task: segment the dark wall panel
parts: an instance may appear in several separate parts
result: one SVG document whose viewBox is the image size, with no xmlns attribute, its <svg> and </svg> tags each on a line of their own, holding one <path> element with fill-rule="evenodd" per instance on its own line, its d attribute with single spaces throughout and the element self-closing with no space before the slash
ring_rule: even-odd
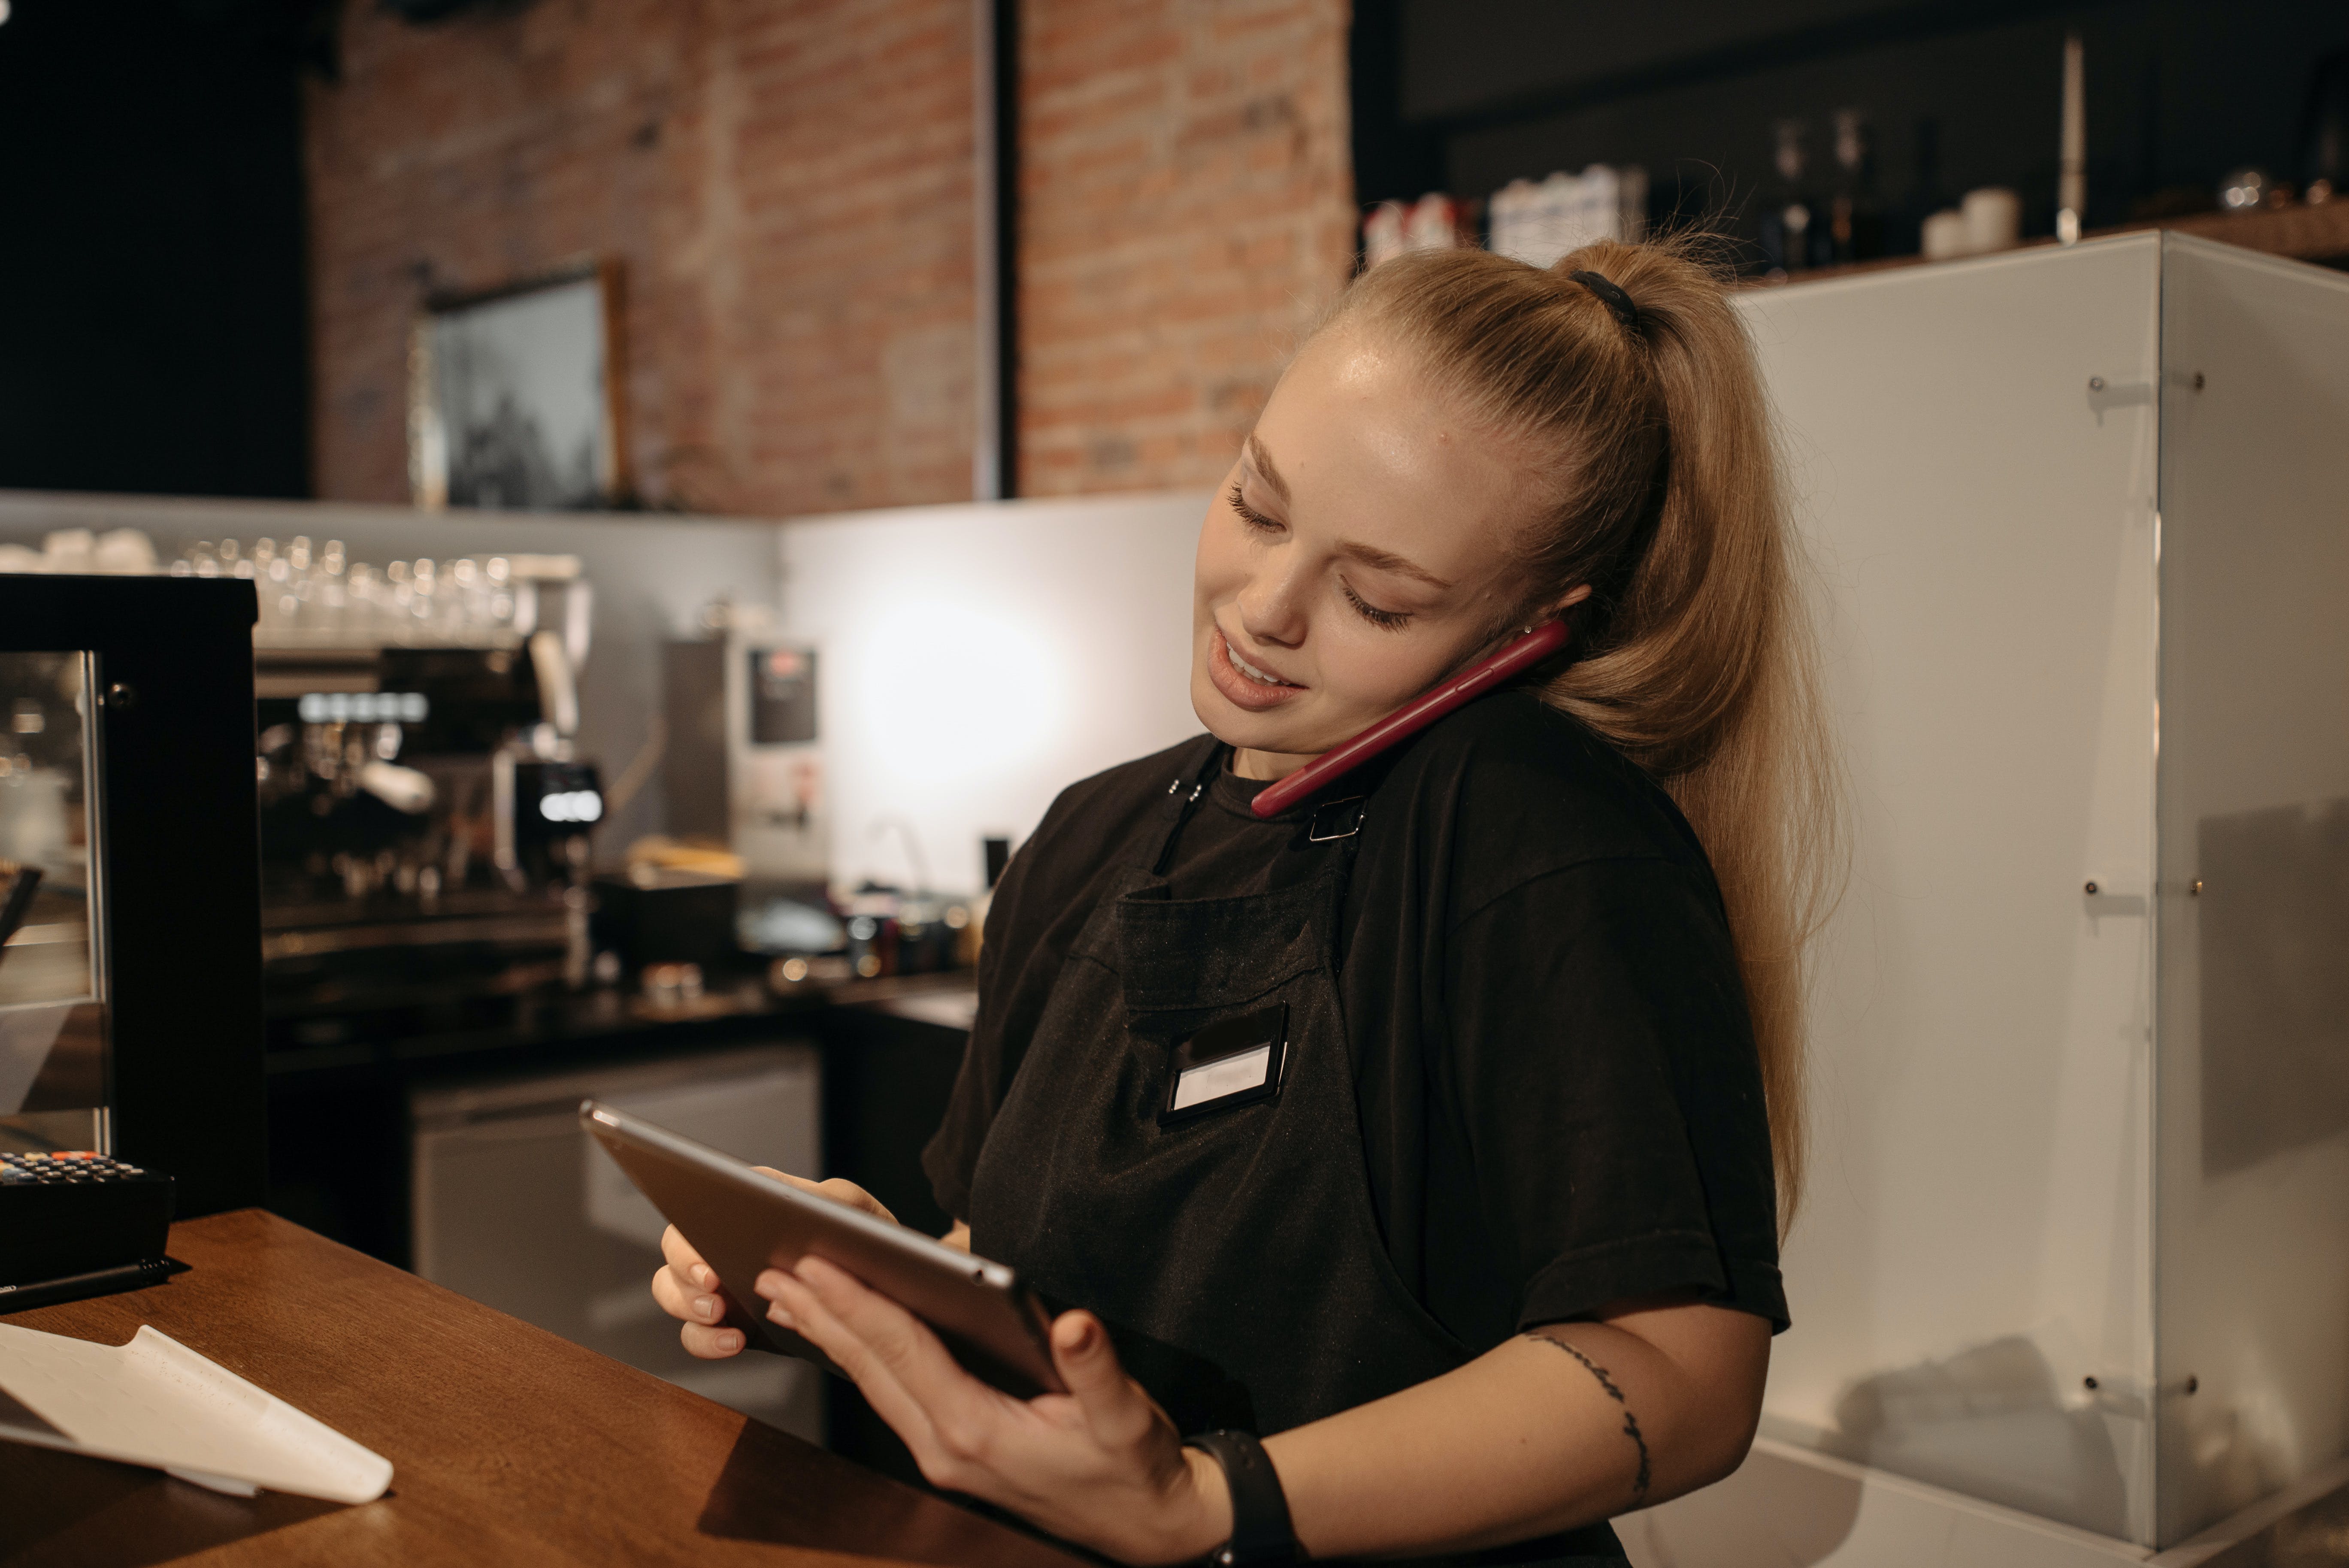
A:
<svg viewBox="0 0 2349 1568">
<path fill-rule="evenodd" d="M 1693 59 L 1724 52 L 1771 47 L 1790 37 L 1916 14 L 1923 7 L 1884 4 L 1886 0 L 1775 0 L 1765 5 L 1744 0 L 1677 0 L 1669 5 L 1599 4 L 1585 0 L 1403 0 L 1402 112 L 1416 119 L 1473 114 L 1538 96 L 1575 92 L 1650 73 L 1679 69 Z M 2013 0 L 2002 5 L 1969 7 L 1974 12 L 2012 7 Z"/>
<path fill-rule="evenodd" d="M 302 191 L 295 55 L 302 7 L 252 0 L 15 0 L 0 36 L 0 294 L 8 314 L 0 335 L 0 487 L 285 497 L 308 494 Z"/>
</svg>

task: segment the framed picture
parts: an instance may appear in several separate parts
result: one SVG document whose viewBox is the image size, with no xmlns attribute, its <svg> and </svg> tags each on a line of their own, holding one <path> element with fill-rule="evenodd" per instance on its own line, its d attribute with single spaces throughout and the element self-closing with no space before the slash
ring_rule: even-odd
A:
<svg viewBox="0 0 2349 1568">
<path fill-rule="evenodd" d="M 587 264 L 489 292 L 431 296 L 415 324 L 410 346 L 409 459 L 412 496 L 429 511 L 455 506 L 525 510 L 591 510 L 623 504 L 631 494 L 623 433 L 618 263 Z"/>
</svg>

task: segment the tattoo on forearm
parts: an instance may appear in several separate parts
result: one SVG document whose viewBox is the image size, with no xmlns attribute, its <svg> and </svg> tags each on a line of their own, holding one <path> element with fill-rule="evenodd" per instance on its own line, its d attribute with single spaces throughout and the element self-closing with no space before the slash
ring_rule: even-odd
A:
<svg viewBox="0 0 2349 1568">
<path fill-rule="evenodd" d="M 1623 1432 L 1635 1445 L 1638 1454 L 1638 1466 L 1632 1487 L 1634 1506 L 1643 1504 L 1651 1484 L 1651 1471 L 1650 1453 L 1635 1415 L 1630 1408 L 1623 1392 L 1612 1380 L 1608 1371 L 1570 1344 L 1543 1335 L 1528 1334 L 1525 1337 L 1552 1346 L 1571 1357 L 1593 1376 L 1606 1394 L 1622 1408 L 1624 1419 Z"/>
</svg>

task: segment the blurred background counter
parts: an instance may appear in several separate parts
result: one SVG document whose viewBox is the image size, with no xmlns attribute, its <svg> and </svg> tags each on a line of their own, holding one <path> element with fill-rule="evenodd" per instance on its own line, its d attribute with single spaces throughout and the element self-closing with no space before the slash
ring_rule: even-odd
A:
<svg viewBox="0 0 2349 1568">
<path fill-rule="evenodd" d="M 0 497 L 0 564 L 16 583 L 237 589 L 256 596 L 253 646 L 268 1207 L 316 1231 L 809 1437 L 825 1431 L 822 1378 L 775 1358 L 708 1368 L 685 1357 L 645 1288 L 661 1228 L 655 1212 L 582 1142 L 572 1110 L 594 1094 L 761 1164 L 858 1181 L 911 1224 L 944 1232 L 917 1156 L 941 1118 L 976 1004 L 973 970 L 988 890 L 1016 842 L 1068 780 L 1189 734 L 1187 562 L 1204 498 L 1195 493 L 769 521 L 508 514 L 17 493 Z M 56 861 L 49 901 L 79 896 L 76 696 L 27 665 L 20 721 L 0 747 L 0 851 Z M 44 903 L 8 954 L 0 984 L 37 979 L 62 921 Z M 838 1447 L 891 1462 L 892 1448 L 851 1395 L 831 1412 Z M 0 1134 L 75 1147 L 98 1140 L 86 1122 L 55 1127 L 0 1105 Z"/>
</svg>

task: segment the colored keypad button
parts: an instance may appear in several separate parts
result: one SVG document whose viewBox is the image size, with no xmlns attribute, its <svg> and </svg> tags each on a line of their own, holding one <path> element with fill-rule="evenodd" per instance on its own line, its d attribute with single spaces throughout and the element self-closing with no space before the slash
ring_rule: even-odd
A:
<svg viewBox="0 0 2349 1568">
<path fill-rule="evenodd" d="M 51 1184 L 61 1182 L 104 1182 L 148 1176 L 144 1170 L 95 1151 L 73 1150 L 48 1152 L 0 1152 L 0 1182 L 10 1185 Z"/>
</svg>

